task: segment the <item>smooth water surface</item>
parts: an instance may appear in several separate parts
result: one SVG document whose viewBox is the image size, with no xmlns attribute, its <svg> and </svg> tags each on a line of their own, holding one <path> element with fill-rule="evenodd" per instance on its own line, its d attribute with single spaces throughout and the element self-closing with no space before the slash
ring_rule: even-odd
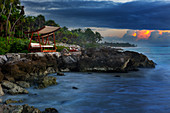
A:
<svg viewBox="0 0 170 113">
<path fill-rule="evenodd" d="M 11 98 L 16 100 L 17 99 L 23 99 L 25 103 L 36 107 L 40 109 L 40 110 L 44 110 L 44 108 L 52 107 L 58 109 L 59 113 L 170 113 L 170 47 L 152 47 L 148 48 L 140 47 L 135 48 L 126 48 L 126 50 L 131 50 L 143 53 L 153 60 L 157 63 L 156 69 L 141 69 L 137 72 L 121 73 L 94 73 L 90 74 L 86 73 L 65 73 L 66 76 L 57 76 L 58 85 L 49 87 L 45 89 L 36 89 L 30 88 L 28 89 L 30 93 L 29 95 L 4 96 L 3 99 Z M 52 74 L 49 76 L 56 76 L 56 74 Z M 119 75 L 122 77 L 115 77 L 115 75 Z M 72 87 L 76 87 L 79 89 L 72 89 Z"/>
</svg>

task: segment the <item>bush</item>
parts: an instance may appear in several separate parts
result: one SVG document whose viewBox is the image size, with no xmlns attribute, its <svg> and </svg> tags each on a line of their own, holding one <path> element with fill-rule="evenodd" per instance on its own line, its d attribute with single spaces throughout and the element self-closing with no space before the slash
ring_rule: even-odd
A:
<svg viewBox="0 0 170 113">
<path fill-rule="evenodd" d="M 10 45 L 8 45 L 7 46 L 6 41 L 0 41 L 0 55 L 2 55 L 8 53 L 10 49 Z"/>
<path fill-rule="evenodd" d="M 10 46 L 11 44 L 10 51 L 8 52 L 13 53 L 28 53 L 28 50 L 29 40 L 19 39 L 15 39 L 14 42 L 11 43 Z"/>
<path fill-rule="evenodd" d="M 57 51 L 60 52 L 65 48 L 69 51 L 70 50 L 69 47 L 61 46 L 55 46 L 57 47 Z"/>
</svg>

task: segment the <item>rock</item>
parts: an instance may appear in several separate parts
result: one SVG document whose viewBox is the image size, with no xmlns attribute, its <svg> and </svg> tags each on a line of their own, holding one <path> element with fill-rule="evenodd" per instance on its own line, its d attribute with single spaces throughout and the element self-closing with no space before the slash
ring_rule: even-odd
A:
<svg viewBox="0 0 170 113">
<path fill-rule="evenodd" d="M 22 105 L 0 105 L 0 113 L 40 113 L 42 112 L 38 109 L 33 107 L 34 106 L 25 105 L 27 104 L 20 106 Z"/>
<path fill-rule="evenodd" d="M 54 108 L 46 108 L 45 111 L 41 112 L 44 113 L 59 113 L 58 110 L 57 110 Z"/>
<path fill-rule="evenodd" d="M 28 91 L 25 89 L 11 82 L 7 81 L 3 81 L 2 84 L 2 86 L 6 88 L 7 89 L 7 93 L 14 95 L 17 94 L 28 94 Z"/>
<path fill-rule="evenodd" d="M 52 85 L 56 85 L 57 84 L 56 79 L 56 77 L 50 76 L 44 76 L 46 77 L 42 77 L 42 78 L 38 80 L 38 88 L 45 88 Z"/>
<path fill-rule="evenodd" d="M 64 73 L 58 72 L 57 71 L 57 75 L 60 76 L 64 76 Z"/>
<path fill-rule="evenodd" d="M 29 88 L 30 87 L 30 83 L 23 81 L 17 81 L 16 83 L 20 86 L 24 88 Z"/>
<path fill-rule="evenodd" d="M 116 75 L 113 77 L 122 77 L 120 75 Z"/>
<path fill-rule="evenodd" d="M 120 52 L 117 50 L 113 48 L 101 48 L 99 49 L 92 48 L 88 49 L 83 52 L 81 57 L 79 61 L 78 60 L 78 65 L 79 71 L 92 72 L 125 72 L 133 70 L 135 70 L 140 67 L 145 68 L 154 68 L 155 66 L 154 62 L 148 59 L 145 55 L 137 53 L 138 52 L 125 51 L 127 52 Z"/>
<path fill-rule="evenodd" d="M 72 87 L 72 89 L 79 89 L 76 87 Z"/>
<path fill-rule="evenodd" d="M 7 53 L 6 56 L 9 61 L 16 61 L 20 60 L 21 56 L 20 58 L 20 54 L 14 53 Z"/>
<path fill-rule="evenodd" d="M 4 78 L 4 75 L 1 71 L 1 67 L 0 69 L 0 81 L 1 83 Z"/>
<path fill-rule="evenodd" d="M 34 106 L 30 106 L 26 104 L 24 106 L 23 104 L 23 109 L 22 113 L 40 113 L 42 112 L 38 109 L 33 107 Z"/>
<path fill-rule="evenodd" d="M 4 102 L 3 101 L 0 97 L 0 103 Z M 0 113 L 1 113 L 1 112 L 0 111 Z"/>
<path fill-rule="evenodd" d="M 15 81 L 14 77 L 7 75 L 6 74 L 4 78 L 6 78 L 4 79 L 10 81 L 11 82 L 15 82 Z"/>
<path fill-rule="evenodd" d="M 0 55 L 0 66 L 4 64 L 8 61 L 7 57 L 4 55 Z"/>
<path fill-rule="evenodd" d="M 0 105 L 0 109 L 4 112 L 1 113 L 22 113 L 23 109 L 23 106 L 19 105 L 13 105 L 15 106 L 8 105 L 10 106 L 4 105 Z"/>
<path fill-rule="evenodd" d="M 5 104 L 16 103 L 22 103 L 24 101 L 22 100 L 17 100 L 19 101 L 15 100 L 9 99 L 5 101 Z"/>
<path fill-rule="evenodd" d="M 3 96 L 4 94 L 1 84 L 0 85 L 0 96 Z"/>
</svg>

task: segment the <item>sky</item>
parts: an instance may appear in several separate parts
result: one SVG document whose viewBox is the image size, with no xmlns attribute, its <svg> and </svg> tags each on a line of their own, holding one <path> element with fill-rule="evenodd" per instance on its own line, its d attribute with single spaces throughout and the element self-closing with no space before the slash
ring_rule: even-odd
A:
<svg viewBox="0 0 170 113">
<path fill-rule="evenodd" d="M 101 33 L 103 37 L 105 37 L 104 41 L 111 41 L 116 42 L 114 41 L 130 42 L 134 43 L 136 42 L 166 45 L 170 43 L 170 0 L 21 0 L 21 4 L 25 6 L 26 15 L 30 15 L 35 16 L 41 14 L 45 16 L 47 20 L 51 19 L 62 26 L 66 26 L 71 29 L 80 28 L 86 28 L 88 27 L 92 29 Z"/>
</svg>

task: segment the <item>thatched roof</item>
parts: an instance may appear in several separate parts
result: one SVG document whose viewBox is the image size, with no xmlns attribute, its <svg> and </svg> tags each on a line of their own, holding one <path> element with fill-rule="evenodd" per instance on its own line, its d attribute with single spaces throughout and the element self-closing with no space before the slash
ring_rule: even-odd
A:
<svg viewBox="0 0 170 113">
<path fill-rule="evenodd" d="M 29 32 L 25 32 L 25 34 L 33 34 L 31 33 L 35 34 L 39 34 L 38 33 L 42 35 L 40 36 L 46 36 L 54 34 L 52 33 L 57 31 L 61 28 L 60 27 L 46 26 L 43 27 L 37 30 Z"/>
</svg>

